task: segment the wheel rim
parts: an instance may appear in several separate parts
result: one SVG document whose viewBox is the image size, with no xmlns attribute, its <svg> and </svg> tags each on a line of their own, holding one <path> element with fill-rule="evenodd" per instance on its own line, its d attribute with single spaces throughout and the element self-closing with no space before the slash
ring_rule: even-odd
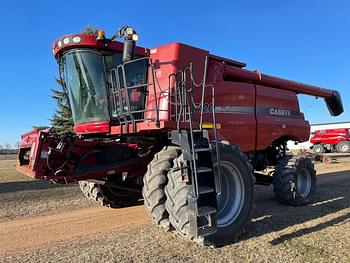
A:
<svg viewBox="0 0 350 263">
<path fill-rule="evenodd" d="M 349 151 L 349 145 L 345 144 L 341 144 L 340 147 L 340 148 L 342 152 L 346 152 Z"/>
<path fill-rule="evenodd" d="M 320 146 L 315 146 L 314 149 L 315 152 L 317 153 L 321 152 L 321 150 Z"/>
<path fill-rule="evenodd" d="M 303 169 L 298 173 L 297 178 L 297 188 L 299 195 L 303 197 L 307 197 L 309 194 L 311 190 L 311 176 L 308 170 L 307 169 Z"/>
<path fill-rule="evenodd" d="M 240 172 L 237 167 L 232 164 L 228 162 L 223 161 L 220 163 L 221 189 L 221 193 L 218 197 L 218 204 L 217 223 L 218 227 L 224 227 L 231 224 L 239 215 L 242 209 L 244 201 L 245 193 L 243 180 Z"/>
</svg>

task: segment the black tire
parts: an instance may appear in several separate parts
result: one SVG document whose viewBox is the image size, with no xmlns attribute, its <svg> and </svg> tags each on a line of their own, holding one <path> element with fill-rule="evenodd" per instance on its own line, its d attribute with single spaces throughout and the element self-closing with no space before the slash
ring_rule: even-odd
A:
<svg viewBox="0 0 350 263">
<path fill-rule="evenodd" d="M 254 205 L 254 187 L 255 179 L 252 173 L 252 169 L 250 164 L 236 146 L 231 145 L 219 144 L 219 147 L 221 163 L 222 189 L 227 189 L 232 194 L 232 184 L 225 184 L 230 177 L 238 179 L 243 190 L 241 198 L 233 199 L 228 198 L 224 200 L 233 200 L 230 203 L 222 202 L 223 198 L 218 197 L 218 212 L 217 216 L 218 220 L 217 231 L 216 233 L 205 238 L 211 243 L 220 244 L 235 241 L 241 233 L 246 230 L 246 226 L 250 221 Z M 188 185 L 182 179 L 181 170 L 179 168 L 183 157 L 181 156 L 174 161 L 174 168 L 168 172 L 168 183 L 165 188 L 165 192 L 167 197 L 165 205 L 168 212 L 170 222 L 180 235 L 184 236 L 187 239 L 194 239 L 195 237 L 191 235 L 189 229 L 190 225 L 188 216 L 189 212 L 187 196 Z M 232 210 L 236 203 L 235 199 L 239 201 L 239 208 L 233 217 L 224 224 L 226 210 Z M 236 173 L 232 173 L 227 167 L 232 167 Z M 219 206 L 224 203 L 227 206 Z M 227 196 L 232 198 L 232 195 Z"/>
<path fill-rule="evenodd" d="M 144 205 L 146 210 L 149 214 L 154 222 L 161 227 L 167 230 L 170 230 L 170 225 L 167 212 L 165 208 L 165 203 L 166 197 L 164 192 L 164 188 L 168 181 L 167 176 L 168 171 L 173 165 L 173 160 L 178 157 L 181 151 L 179 147 L 175 146 L 165 146 L 162 150 L 155 155 L 152 161 L 148 164 L 147 171 L 143 179 L 144 184 L 143 188 L 142 193 L 144 200 Z"/>
<path fill-rule="evenodd" d="M 323 145 L 321 144 L 317 144 L 313 145 L 313 148 L 312 148 L 315 153 L 324 153 L 325 151 L 325 149 Z"/>
<path fill-rule="evenodd" d="M 141 193 L 134 192 L 122 190 L 117 189 L 94 183 L 90 181 L 79 181 L 79 186 L 84 195 L 89 199 L 95 202 L 104 207 L 117 208 L 129 206 L 138 203 L 141 197 Z"/>
<path fill-rule="evenodd" d="M 349 153 L 350 151 L 350 141 L 341 141 L 343 142 L 339 142 L 336 146 L 336 150 L 340 153 Z"/>
<path fill-rule="evenodd" d="M 278 200 L 282 203 L 295 206 L 299 206 L 308 204 L 312 202 L 316 188 L 316 184 L 317 180 L 316 173 L 314 166 L 310 159 L 305 157 L 295 158 L 289 156 L 283 158 L 278 164 L 275 171 L 273 183 L 274 187 L 274 192 Z"/>
</svg>

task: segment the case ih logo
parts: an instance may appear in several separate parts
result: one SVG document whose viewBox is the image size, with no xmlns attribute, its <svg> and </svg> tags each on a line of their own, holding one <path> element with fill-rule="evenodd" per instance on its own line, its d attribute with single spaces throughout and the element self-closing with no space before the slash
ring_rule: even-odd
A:
<svg viewBox="0 0 350 263">
<path fill-rule="evenodd" d="M 281 116 L 290 117 L 291 115 L 291 110 L 285 109 L 270 108 L 269 110 L 269 114 L 272 115 Z"/>
</svg>

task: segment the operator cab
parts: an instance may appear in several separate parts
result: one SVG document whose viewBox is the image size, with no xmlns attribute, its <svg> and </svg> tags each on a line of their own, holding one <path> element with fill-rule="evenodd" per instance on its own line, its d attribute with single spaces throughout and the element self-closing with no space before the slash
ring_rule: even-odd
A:
<svg viewBox="0 0 350 263">
<path fill-rule="evenodd" d="M 69 102 L 74 123 L 74 129 L 77 134 L 102 133 L 110 133 L 110 124 L 117 124 L 122 121 L 127 121 L 130 119 L 143 119 L 145 108 L 146 92 L 148 76 L 148 50 L 141 48 L 136 48 L 125 43 L 124 45 L 118 42 L 107 39 L 99 32 L 98 36 L 83 34 L 65 36 L 54 42 L 53 47 L 54 54 L 59 64 L 60 74 Z M 126 53 L 124 49 L 129 49 Z"/>
</svg>

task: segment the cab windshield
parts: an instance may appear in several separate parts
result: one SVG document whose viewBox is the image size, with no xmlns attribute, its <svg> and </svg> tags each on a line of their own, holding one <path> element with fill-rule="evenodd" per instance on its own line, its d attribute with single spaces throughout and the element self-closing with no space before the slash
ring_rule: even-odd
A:
<svg viewBox="0 0 350 263">
<path fill-rule="evenodd" d="M 62 75 L 64 79 L 66 88 L 68 93 L 68 97 L 72 113 L 74 123 L 77 124 L 99 121 L 109 121 L 107 90 L 106 83 L 104 55 L 102 53 L 90 50 L 76 50 L 67 53 L 63 56 L 62 61 L 63 70 Z"/>
</svg>

